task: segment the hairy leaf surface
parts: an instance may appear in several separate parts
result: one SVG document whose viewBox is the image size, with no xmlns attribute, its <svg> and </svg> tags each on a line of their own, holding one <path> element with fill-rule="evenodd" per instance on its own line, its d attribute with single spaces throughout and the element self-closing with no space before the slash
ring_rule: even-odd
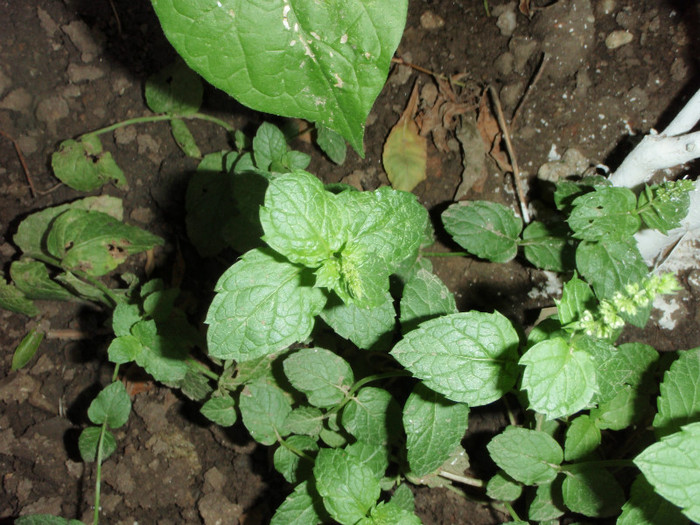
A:
<svg viewBox="0 0 700 525">
<path fill-rule="evenodd" d="M 473 311 L 448 315 L 424 322 L 417 329 L 410 332 L 395 346 L 391 353 L 403 366 L 425 382 L 428 387 L 443 394 L 449 399 L 475 406 L 487 404 L 498 399 L 514 386 L 517 374 L 516 360 L 519 337 L 509 321 L 499 313 L 489 314 Z"/>
<path fill-rule="evenodd" d="M 450 401 L 440 394 L 429 389 L 419 382 L 409 396 L 403 408 L 403 424 L 407 439 L 406 443 L 407 457 L 412 473 L 420 477 L 432 473 L 442 465 L 459 445 L 467 428 L 469 409 L 467 405 Z"/>
<path fill-rule="evenodd" d="M 559 471 L 559 466 L 563 460 L 563 451 L 557 442 L 550 436 L 544 432 L 509 426 L 503 432 L 492 439 L 487 446 L 489 453 L 496 464 L 514 479 L 528 485 L 549 483 L 553 481 Z"/>
<path fill-rule="evenodd" d="M 311 333 L 315 317 L 323 307 L 325 299 L 321 291 L 305 285 L 303 269 L 285 261 L 271 251 L 255 249 L 247 253 L 224 273 L 217 283 L 215 296 L 206 318 L 209 329 L 207 335 L 209 353 L 214 357 L 247 361 L 278 351 L 296 342 L 304 340 Z"/>
</svg>

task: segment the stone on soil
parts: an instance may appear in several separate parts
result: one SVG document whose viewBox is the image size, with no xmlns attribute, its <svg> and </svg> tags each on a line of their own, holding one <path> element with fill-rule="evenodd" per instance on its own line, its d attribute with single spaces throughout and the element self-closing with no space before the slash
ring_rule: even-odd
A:
<svg viewBox="0 0 700 525">
<path fill-rule="evenodd" d="M 75 21 L 67 24 L 60 27 L 69 37 L 72 42 L 81 53 L 81 60 L 86 63 L 92 62 L 101 49 L 87 24 L 81 21 Z"/>
<path fill-rule="evenodd" d="M 542 49 L 550 58 L 543 74 L 555 80 L 562 80 L 572 76 L 587 63 L 595 43 L 595 20 L 590 0 L 562 0 L 539 12 L 533 24 L 533 33 L 537 39 L 543 42 Z"/>
</svg>

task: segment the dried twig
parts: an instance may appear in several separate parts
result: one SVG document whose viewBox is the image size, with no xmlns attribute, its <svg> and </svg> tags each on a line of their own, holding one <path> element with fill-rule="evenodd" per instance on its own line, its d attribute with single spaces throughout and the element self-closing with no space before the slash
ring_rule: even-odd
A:
<svg viewBox="0 0 700 525">
<path fill-rule="evenodd" d="M 109 3 L 113 12 L 116 22 L 119 36 L 122 36 L 122 27 L 119 15 L 113 0 L 109 0 Z"/>
<path fill-rule="evenodd" d="M 517 119 L 529 95 L 541 77 L 548 59 L 548 55 L 544 52 L 538 68 L 538 69 L 534 77 L 527 87 L 525 92 L 519 102 L 512 116 L 510 126 L 511 130 L 515 130 Z"/>
<path fill-rule="evenodd" d="M 516 157 L 512 144 L 508 127 L 500 103 L 498 95 L 493 87 L 489 85 L 488 90 L 492 98 L 497 111 L 497 116 L 500 128 L 501 128 L 513 171 L 513 175 L 522 218 L 526 225 L 530 222 L 529 214 L 526 201 Z"/>
<path fill-rule="evenodd" d="M 11 141 L 13 145 L 26 177 L 30 190 L 31 195 L 34 199 L 38 193 L 35 188 L 28 168 L 20 147 L 17 141 L 12 137 L 8 134 L 0 130 L 0 135 Z"/>
</svg>

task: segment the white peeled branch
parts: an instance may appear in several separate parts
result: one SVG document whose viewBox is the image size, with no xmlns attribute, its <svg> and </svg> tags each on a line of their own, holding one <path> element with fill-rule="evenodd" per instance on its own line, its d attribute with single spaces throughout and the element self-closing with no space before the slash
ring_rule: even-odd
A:
<svg viewBox="0 0 700 525">
<path fill-rule="evenodd" d="M 700 120 L 700 90 L 698 90 L 663 132 L 659 134 L 652 130 L 625 159 L 618 169 L 610 177 L 610 181 L 616 186 L 635 188 L 640 186 L 652 177 L 656 171 L 671 168 L 691 161 L 700 157 L 700 131 L 689 132 Z M 695 183 L 695 189 L 690 195 L 690 206 L 688 215 L 681 223 L 681 227 L 670 231 L 665 235 L 655 230 L 643 230 L 636 235 L 639 249 L 648 265 L 659 264 L 659 258 L 681 242 L 700 237 L 700 179 Z"/>
</svg>

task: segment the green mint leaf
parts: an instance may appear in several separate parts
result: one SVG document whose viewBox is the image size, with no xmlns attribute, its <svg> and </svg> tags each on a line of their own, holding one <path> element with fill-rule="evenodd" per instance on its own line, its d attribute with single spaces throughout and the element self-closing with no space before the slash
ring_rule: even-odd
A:
<svg viewBox="0 0 700 525">
<path fill-rule="evenodd" d="M 575 267 L 575 250 L 573 244 L 568 237 L 569 231 L 564 222 L 544 223 L 536 221 L 529 224 L 524 230 L 522 236 L 523 254 L 535 266 L 545 270 L 561 272 L 569 271 Z"/>
<path fill-rule="evenodd" d="M 377 479 L 381 479 L 386 473 L 389 463 L 389 457 L 390 449 L 384 444 L 369 443 L 361 440 L 358 440 L 344 448 L 345 452 L 351 457 L 359 463 L 370 468 Z"/>
<path fill-rule="evenodd" d="M 84 462 L 93 462 L 97 460 L 100 435 L 102 431 L 102 427 L 96 427 L 92 426 L 84 429 L 81 433 L 78 440 L 78 446 L 81 457 Z M 105 429 L 102 445 L 102 458 L 103 463 L 116 449 L 116 441 L 111 432 Z"/>
<path fill-rule="evenodd" d="M 413 493 L 410 488 L 408 484 L 403 483 L 397 487 L 392 496 L 390 501 L 395 504 L 401 508 L 410 512 L 414 512 L 415 508 L 415 499 Z"/>
<path fill-rule="evenodd" d="M 200 409 L 201 413 L 209 420 L 223 427 L 231 427 L 237 420 L 237 415 L 235 401 L 229 394 L 224 396 L 211 398 Z"/>
<path fill-rule="evenodd" d="M 127 225 L 104 213 L 77 209 L 71 209 L 64 212 L 55 219 L 46 239 L 46 246 L 51 255 L 62 260 L 62 265 L 67 268 L 81 270 L 92 276 L 101 276 L 111 271 L 125 261 L 128 255 L 142 252 L 164 243 L 163 239 L 137 227 Z"/>
<path fill-rule="evenodd" d="M 19 247 L 25 256 L 45 256 L 49 255 L 46 251 L 44 245 L 45 236 L 51 224 L 57 216 L 70 209 L 80 209 L 96 211 L 100 211 L 109 215 L 120 221 L 123 219 L 122 199 L 105 195 L 97 197 L 90 197 L 36 212 L 25 218 L 20 224 L 16 233 L 13 238 L 14 243 Z"/>
<path fill-rule="evenodd" d="M 548 317 L 532 328 L 527 338 L 526 348 L 529 348 L 540 342 L 551 339 L 558 338 L 565 338 L 570 337 L 568 333 L 562 329 L 560 321 L 554 317 Z"/>
<path fill-rule="evenodd" d="M 206 155 L 199 164 L 195 173 L 190 177 L 185 199 L 187 235 L 201 256 L 208 257 L 216 255 L 229 245 L 229 240 L 225 232 L 232 228 L 235 216 L 236 201 L 233 188 L 234 175 L 223 172 L 223 168 L 226 156 L 234 153 L 222 151 Z M 259 197 L 258 203 L 262 203 L 262 196 Z M 262 230 L 258 227 L 258 233 L 262 234 Z M 262 191 L 266 188 L 266 183 Z"/>
<path fill-rule="evenodd" d="M 232 179 L 234 204 L 227 217 L 227 221 L 222 228 L 221 234 L 226 243 L 240 253 L 244 253 L 251 249 L 263 246 L 262 236 L 264 232 L 260 220 L 260 208 L 263 204 L 265 195 L 269 182 L 270 174 L 249 171 L 241 173 L 233 173 Z"/>
<path fill-rule="evenodd" d="M 260 209 L 260 219 L 265 234 L 264 239 L 267 244 L 293 262 L 315 267 L 341 249 L 346 240 L 344 214 L 338 203 L 335 195 L 325 190 L 320 180 L 307 172 L 299 171 L 272 179 L 265 195 L 265 206 Z"/>
<path fill-rule="evenodd" d="M 277 442 L 277 435 L 285 436 L 284 422 L 291 410 L 291 402 L 285 393 L 278 387 L 263 381 L 258 381 L 245 386 L 239 398 L 239 407 L 244 424 L 253 438 L 258 442 L 265 445 L 271 445 Z"/>
<path fill-rule="evenodd" d="M 324 506 L 332 517 L 343 525 L 353 525 L 366 516 L 378 500 L 381 490 L 379 480 L 367 466 L 361 464 L 343 450 L 335 449 L 320 449 L 313 470 L 316 481 L 316 487 L 323 499 Z"/>
<path fill-rule="evenodd" d="M 407 458 L 412 472 L 416 476 L 421 477 L 434 472 L 448 459 L 451 454 L 459 445 L 466 431 L 468 420 L 469 408 L 466 404 L 456 403 L 448 400 L 442 395 L 429 389 L 421 383 L 418 383 L 407 399 L 403 409 L 403 424 L 406 435 Z"/>
<path fill-rule="evenodd" d="M 593 293 L 589 285 L 575 274 L 563 287 L 561 300 L 557 301 L 557 311 L 561 325 L 566 325 L 580 319 L 582 315 L 585 311 L 595 308 L 597 302 Z"/>
<path fill-rule="evenodd" d="M 555 520 L 564 514 L 566 510 L 562 500 L 561 491 L 561 478 L 551 483 L 537 485 L 534 496 L 528 508 L 528 520 L 542 522 L 549 520 Z"/>
<path fill-rule="evenodd" d="M 573 209 L 567 220 L 575 238 L 590 241 L 596 241 L 604 239 L 624 239 L 630 237 L 639 229 L 641 222 L 636 211 L 636 197 L 630 189 L 618 187 L 603 187 L 579 197 L 573 201 Z"/>
<path fill-rule="evenodd" d="M 522 229 L 522 222 L 509 207 L 496 203 L 485 201 L 467 201 L 450 205 L 442 214 L 442 221 L 447 231 L 460 246 L 478 257 L 494 262 L 506 262 L 512 260 L 517 254 L 519 236 Z"/>
<path fill-rule="evenodd" d="M 135 336 L 128 334 L 129 335 L 120 336 L 112 340 L 109 346 L 108 351 L 109 360 L 116 364 L 123 364 L 135 361 L 137 357 L 141 354 L 143 347 L 139 340 Z"/>
<path fill-rule="evenodd" d="M 132 334 L 139 343 L 139 348 L 133 360 L 157 380 L 165 383 L 182 381 L 189 369 L 186 363 L 188 342 L 173 330 L 159 330 L 159 326 L 154 320 L 141 320 L 132 327 Z M 136 348 L 130 340 L 126 340 L 129 350 Z"/>
<path fill-rule="evenodd" d="M 30 260 L 19 260 L 12 262 L 10 269 L 10 275 L 16 287 L 29 299 L 50 300 L 69 300 L 76 299 L 74 295 L 64 287 L 60 285 L 50 278 L 47 266 L 42 262 Z"/>
<path fill-rule="evenodd" d="M 330 160 L 336 164 L 341 165 L 345 162 L 347 150 L 346 143 L 342 136 L 327 127 L 317 124 L 316 127 L 317 134 L 316 138 L 316 142 L 320 149 L 327 155 Z"/>
<path fill-rule="evenodd" d="M 294 490 L 277 509 L 271 520 L 270 525 L 316 525 L 322 523 L 326 517 L 324 512 L 322 518 L 317 511 L 318 507 L 322 508 L 321 497 L 313 488 L 309 482 L 305 481 L 296 486 Z"/>
<path fill-rule="evenodd" d="M 180 290 L 176 288 L 170 288 L 170 289 L 154 292 L 145 297 L 142 304 L 145 316 L 149 317 L 159 322 L 164 322 L 172 316 L 176 316 L 179 310 L 174 310 L 174 303 L 180 294 Z"/>
<path fill-rule="evenodd" d="M 284 430 L 292 434 L 300 434 L 314 437 L 319 435 L 321 430 L 324 417 L 321 411 L 313 407 L 304 406 L 293 409 L 286 418 L 284 424 Z"/>
<path fill-rule="evenodd" d="M 147 79 L 145 87 L 145 96 L 147 105 L 154 113 L 166 113 L 176 115 L 185 115 L 197 112 L 201 106 L 203 95 L 203 85 L 199 76 L 180 60 L 167 66 Z"/>
<path fill-rule="evenodd" d="M 413 512 L 403 509 L 399 506 L 391 501 L 387 502 L 381 502 L 371 510 L 370 516 L 359 521 L 357 525 L 421 525 L 421 521 Z"/>
<path fill-rule="evenodd" d="M 522 485 L 515 481 L 503 471 L 499 471 L 491 478 L 489 480 L 486 487 L 486 493 L 488 497 L 494 500 L 511 502 L 517 500 L 522 493 Z"/>
<path fill-rule="evenodd" d="M 338 279 L 329 286 L 345 302 L 354 304 L 359 308 L 375 308 L 387 302 L 387 296 L 389 288 L 389 276 L 391 271 L 386 261 L 377 254 L 372 252 L 370 248 L 361 242 L 353 242 L 342 251 L 338 275 Z"/>
<path fill-rule="evenodd" d="M 676 432 L 684 425 L 700 421 L 700 347 L 685 351 L 679 352 L 679 356 L 666 373 L 660 387 L 660 395 L 657 401 L 658 411 L 653 423 L 656 435 L 660 437 Z"/>
<path fill-rule="evenodd" d="M 182 4 L 175 0 L 154 0 L 153 5 L 167 38 L 190 66 L 212 84 L 254 110 L 318 122 L 345 137 L 358 152 L 362 152 L 364 122 L 387 77 L 391 59 L 402 36 L 406 18 L 407 1 L 369 3 L 358 0 L 348 0 L 323 3 L 305 0 L 291 4 L 280 0 L 268 5 L 221 0 L 221 5 L 203 0 Z"/>
<path fill-rule="evenodd" d="M 197 145 L 196 141 L 184 120 L 178 119 L 170 120 L 171 132 L 178 146 L 186 156 L 198 159 L 202 157 L 201 151 Z"/>
<path fill-rule="evenodd" d="M 576 252 L 576 266 L 586 281 L 592 285 L 597 296 L 602 299 L 610 299 L 616 292 L 624 290 L 625 285 L 639 282 L 648 274 L 648 270 L 644 262 L 633 238 L 618 240 L 605 240 L 598 242 L 580 242 Z"/>
<path fill-rule="evenodd" d="M 284 373 L 294 388 L 306 394 L 309 403 L 317 407 L 331 407 L 338 404 L 344 400 L 354 381 L 354 377 L 351 367 L 344 359 L 330 351 L 322 348 L 304 348 L 293 353 L 283 360 Z"/>
<path fill-rule="evenodd" d="M 209 309 L 206 320 L 209 325 L 207 336 L 209 354 L 214 357 L 239 361 L 249 361 L 278 351 L 296 342 L 302 341 L 309 336 L 314 324 L 314 319 L 324 306 L 325 298 L 320 290 L 304 285 L 306 278 L 302 268 L 289 263 L 270 251 L 256 249 L 247 253 L 224 273 L 216 285 L 216 295 Z"/>
<path fill-rule="evenodd" d="M 695 422 L 682 427 L 680 431 L 666 436 L 646 449 L 634 459 L 634 463 L 639 467 L 645 477 L 658 493 L 669 501 L 683 509 L 683 514 L 693 521 L 700 522 L 700 422 Z"/>
<path fill-rule="evenodd" d="M 313 464 L 306 459 L 297 455 L 294 451 L 298 451 L 304 453 L 308 456 L 313 457 L 319 449 L 315 440 L 308 436 L 298 435 L 288 436 L 286 440 L 287 447 L 281 444 L 275 451 L 273 457 L 273 463 L 275 468 L 285 479 L 289 483 L 294 484 L 311 477 Z M 287 446 L 295 449 L 291 451 Z"/>
<path fill-rule="evenodd" d="M 687 191 L 677 191 L 669 190 L 668 182 L 660 185 L 646 186 L 639 196 L 637 205 L 641 218 L 648 227 L 655 229 L 665 234 L 670 230 L 679 227 L 682 219 L 687 215 L 690 204 L 690 197 Z"/>
<path fill-rule="evenodd" d="M 341 448 L 346 445 L 348 440 L 346 436 L 337 431 L 331 430 L 324 427 L 319 434 L 320 439 L 328 446 L 332 448 Z"/>
<path fill-rule="evenodd" d="M 307 154 L 300 151 L 290 150 L 286 152 L 283 158 L 283 166 L 284 168 L 283 173 L 292 171 L 305 170 L 309 166 L 311 159 L 310 155 Z"/>
<path fill-rule="evenodd" d="M 582 465 L 571 465 L 567 469 L 562 486 L 562 494 L 565 505 L 571 510 L 589 517 L 605 518 L 618 514 L 622 505 L 625 501 L 624 492 L 610 472 L 600 467 L 590 467 Z"/>
<path fill-rule="evenodd" d="M 44 337 L 44 333 L 36 330 L 30 330 L 18 345 L 13 354 L 11 366 L 11 371 L 15 371 L 20 369 L 30 362 L 36 353 Z"/>
<path fill-rule="evenodd" d="M 123 383 L 119 381 L 115 381 L 104 388 L 91 403 L 88 409 L 88 416 L 91 422 L 98 425 L 106 422 L 109 428 L 116 429 L 124 425 L 128 419 L 131 409 L 131 401 Z"/>
<path fill-rule="evenodd" d="M 577 416 L 570 424 L 566 432 L 564 451 L 564 457 L 566 461 L 576 461 L 584 458 L 593 452 L 601 444 L 601 432 L 594 419 L 588 415 L 584 415 Z"/>
<path fill-rule="evenodd" d="M 514 386 L 518 374 L 516 365 L 519 336 L 509 321 L 497 312 L 490 314 L 473 311 L 448 315 L 424 322 L 417 329 L 410 332 L 390 352 L 402 365 L 423 381 L 431 389 L 441 393 L 451 400 L 477 406 L 487 404 L 500 398 Z"/>
<path fill-rule="evenodd" d="M 611 399 L 603 403 L 599 403 L 598 407 L 590 411 L 590 416 L 595 419 L 595 423 L 600 429 L 621 430 L 643 419 L 648 411 L 649 399 L 649 395 L 644 396 L 634 390 L 631 386 L 626 385 Z"/>
<path fill-rule="evenodd" d="M 123 172 L 116 163 L 110 152 L 104 151 L 99 138 L 94 135 L 86 135 L 80 140 L 66 140 L 60 143 L 58 150 L 52 154 L 51 161 L 52 168 L 57 178 L 70 187 L 76 190 L 86 192 L 95 190 L 107 183 L 113 182 L 118 188 L 127 188 L 127 182 Z"/>
<path fill-rule="evenodd" d="M 364 387 L 346 404 L 342 412 L 342 425 L 345 430 L 357 439 L 370 444 L 385 445 L 395 440 L 396 434 L 389 431 L 399 426 L 400 416 L 400 407 L 388 391 L 379 388 L 371 387 Z"/>
<path fill-rule="evenodd" d="M 84 300 L 101 303 L 110 308 L 113 306 L 113 298 L 105 292 L 94 286 L 83 281 L 71 273 L 62 273 L 55 276 L 54 279 L 69 290 L 76 296 Z"/>
<path fill-rule="evenodd" d="M 530 408 L 545 415 L 550 419 L 571 415 L 587 407 L 591 401 L 596 391 L 596 369 L 592 358 L 587 352 L 576 350 L 563 338 L 555 338 L 535 344 L 521 358 L 519 364 L 525 366 L 522 381 L 522 388 L 527 390 Z"/>
<path fill-rule="evenodd" d="M 338 298 L 334 296 L 330 298 L 321 314 L 321 318 L 340 336 L 349 340 L 362 349 L 381 350 L 387 349 L 391 343 L 396 322 L 396 314 L 391 296 L 386 292 L 384 302 L 379 306 L 372 308 L 365 308 L 353 303 L 348 304 L 343 302 Z"/>
<path fill-rule="evenodd" d="M 638 475 L 632 485 L 629 500 L 623 505 L 621 514 L 617 520 L 616 525 L 685 525 L 689 524 L 688 519 L 683 516 L 680 509 L 656 493 L 651 484 L 642 475 Z"/>
<path fill-rule="evenodd" d="M 14 285 L 6 283 L 4 276 L 0 271 L 0 307 L 13 312 L 23 314 L 29 316 L 34 316 L 40 314 L 37 306 L 29 299 Z"/>
<path fill-rule="evenodd" d="M 253 140 L 253 152 L 255 163 L 258 169 L 266 171 L 273 171 L 270 169 L 273 164 L 281 165 L 287 152 L 288 148 L 286 138 L 280 129 L 271 123 L 265 122 L 259 127 Z"/>
<path fill-rule="evenodd" d="M 410 193 L 395 190 L 388 187 L 382 187 L 372 192 L 344 191 L 337 196 L 342 207 L 352 210 L 348 223 L 349 238 L 355 243 L 361 245 L 364 251 L 384 260 L 392 273 L 399 269 L 400 265 L 406 261 L 413 263 L 424 240 L 429 221 L 428 212 L 418 201 L 416 196 Z"/>
<path fill-rule="evenodd" d="M 453 314 L 458 312 L 453 294 L 437 276 L 425 269 L 419 269 L 410 279 L 404 287 L 400 303 L 400 319 L 402 332 L 406 333 L 414 329 L 422 322 L 442 315 Z"/>
<path fill-rule="evenodd" d="M 503 432 L 492 439 L 487 446 L 490 456 L 497 465 L 515 480 L 528 485 L 549 483 L 554 480 L 560 470 L 559 466 L 563 460 L 563 451 L 557 442 L 550 436 L 544 432 L 509 426 Z"/>
<path fill-rule="evenodd" d="M 187 373 L 177 386 L 187 398 L 193 401 L 202 401 L 208 397 L 213 393 L 213 389 L 209 383 L 209 379 L 202 374 L 189 369 Z"/>
</svg>

